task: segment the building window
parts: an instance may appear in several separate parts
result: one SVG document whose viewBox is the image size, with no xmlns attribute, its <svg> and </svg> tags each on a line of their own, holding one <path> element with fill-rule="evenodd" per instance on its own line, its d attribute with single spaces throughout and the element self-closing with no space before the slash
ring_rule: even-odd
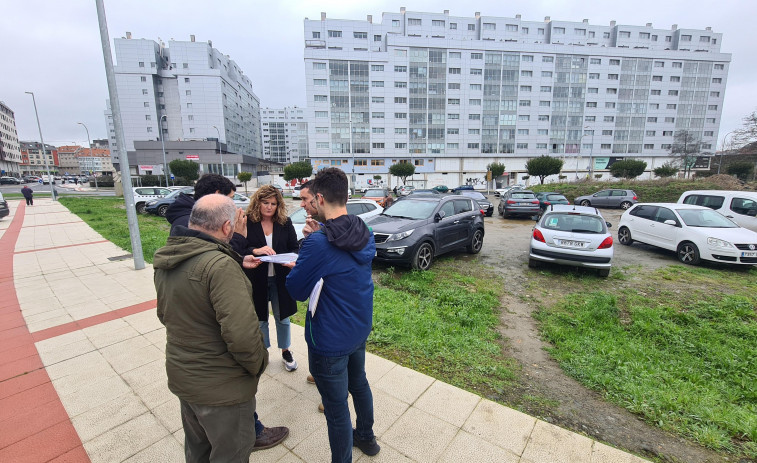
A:
<svg viewBox="0 0 757 463">
<path fill-rule="evenodd" d="M 385 128 L 381 127 L 372 127 L 372 133 L 375 134 L 384 134 L 385 132 Z"/>
<path fill-rule="evenodd" d="M 475 24 L 468 24 L 467 27 L 468 31 L 473 31 L 477 30 L 475 28 Z"/>
<path fill-rule="evenodd" d="M 456 30 L 457 28 L 457 23 L 450 23 L 449 26 L 450 30 Z"/>
<path fill-rule="evenodd" d="M 713 92 L 710 92 L 710 97 L 718 98 L 720 96 L 720 92 L 715 91 L 711 91 Z"/>
<path fill-rule="evenodd" d="M 148 90 L 146 89 L 142 89 L 142 93 L 143 95 L 147 95 L 148 94 Z"/>
<path fill-rule="evenodd" d="M 506 31 L 511 32 L 517 32 L 518 30 L 518 25 L 511 24 L 507 24 L 506 27 Z"/>
<path fill-rule="evenodd" d="M 145 102 L 143 103 L 144 107 L 148 107 L 150 106 L 149 102 Z"/>
<path fill-rule="evenodd" d="M 602 135 L 605 136 L 611 136 L 613 133 L 613 131 L 611 130 L 602 130 Z"/>
<path fill-rule="evenodd" d="M 665 117 L 665 123 L 674 123 L 675 121 L 675 117 Z"/>
<path fill-rule="evenodd" d="M 530 107 L 531 105 L 531 101 L 529 100 L 520 100 L 519 102 L 519 106 L 522 107 Z"/>
<path fill-rule="evenodd" d="M 530 121 L 530 115 L 518 115 L 518 121 Z"/>
<path fill-rule="evenodd" d="M 670 82 L 680 82 L 680 76 L 670 76 Z"/>
<path fill-rule="evenodd" d="M 704 131 L 704 136 L 710 136 L 710 137 L 714 136 L 714 132 L 712 131 Z"/>
<path fill-rule="evenodd" d="M 382 119 L 385 117 L 383 112 L 372 112 L 371 114 L 371 118 L 374 119 Z"/>
<path fill-rule="evenodd" d="M 548 121 L 550 120 L 550 116 L 548 115 L 539 115 L 538 117 L 538 121 Z"/>
<path fill-rule="evenodd" d="M 397 104 L 406 104 L 407 102 L 407 98 L 405 97 L 395 97 L 394 99 L 394 103 Z M 382 100 L 383 102 L 383 97 Z"/>
<path fill-rule="evenodd" d="M 673 131 L 663 131 L 662 134 L 664 136 L 673 136 Z"/>
<path fill-rule="evenodd" d="M 618 59 L 610 59 L 609 62 L 610 65 L 620 65 L 620 60 Z"/>
<path fill-rule="evenodd" d="M 590 58 L 590 64 L 595 65 L 597 65 L 601 64 L 601 59 L 599 58 Z"/>
<path fill-rule="evenodd" d="M 145 66 L 144 62 L 138 62 L 138 65 L 140 68 L 144 68 Z"/>
<path fill-rule="evenodd" d="M 565 33 L 565 28 L 563 27 L 554 27 L 552 30 L 555 35 L 564 35 Z"/>
<path fill-rule="evenodd" d="M 187 117 L 189 121 L 193 121 L 194 120 L 194 116 L 192 115 L 188 115 Z"/>
<path fill-rule="evenodd" d="M 150 133 L 154 130 L 152 130 L 153 128 L 151 127 L 147 127 L 147 132 Z"/>
<path fill-rule="evenodd" d="M 616 103 L 614 102 L 605 102 L 605 108 L 608 109 L 614 109 L 616 107 Z"/>
<path fill-rule="evenodd" d="M 188 69 L 189 65 L 188 67 L 188 63 L 182 63 L 183 70 L 184 69 Z"/>
<path fill-rule="evenodd" d="M 371 86 L 375 88 L 379 88 L 384 87 L 384 81 L 372 81 L 371 84 Z"/>
<path fill-rule="evenodd" d="M 591 108 L 596 108 L 597 106 L 597 102 L 586 102 L 586 107 Z"/>
<path fill-rule="evenodd" d="M 316 70 L 326 70 L 326 63 L 318 62 L 314 62 L 313 65 L 313 69 Z"/>
<path fill-rule="evenodd" d="M 553 75 L 552 71 L 541 71 L 541 77 L 544 77 L 551 78 Z"/>
<path fill-rule="evenodd" d="M 483 58 L 483 53 L 471 53 L 471 59 L 474 60 L 482 60 Z"/>
<path fill-rule="evenodd" d="M 483 23 L 483 30 L 496 30 L 496 24 L 494 23 Z"/>
<path fill-rule="evenodd" d="M 314 95 L 314 101 L 317 102 L 328 102 L 328 96 L 326 95 Z"/>
<path fill-rule="evenodd" d="M 397 119 L 407 119 L 407 113 L 394 113 L 394 118 Z"/>
<path fill-rule="evenodd" d="M 608 74 L 608 80 L 617 80 L 619 79 L 619 75 L 617 74 Z"/>
<path fill-rule="evenodd" d="M 714 123 L 716 122 L 716 118 L 707 118 L 705 119 L 706 123 Z"/>
<path fill-rule="evenodd" d="M 383 72 L 384 70 L 384 65 L 371 65 L 371 71 L 376 72 Z"/>
<path fill-rule="evenodd" d="M 715 70 L 724 70 L 724 64 L 715 64 L 714 67 Z"/>
<path fill-rule="evenodd" d="M 665 63 L 662 61 L 655 61 L 654 63 L 654 67 L 661 68 L 663 68 Z"/>
<path fill-rule="evenodd" d="M 421 19 L 413 18 L 408 18 L 408 25 L 413 26 L 420 26 L 422 25 L 422 21 Z"/>
<path fill-rule="evenodd" d="M 596 120 L 596 116 L 585 116 L 584 119 L 585 122 L 595 122 Z"/>
<path fill-rule="evenodd" d="M 468 143 L 467 146 L 468 149 L 479 149 L 479 143 Z"/>
<path fill-rule="evenodd" d="M 320 32 L 315 31 L 313 32 L 312 33 L 312 38 L 315 39 L 320 39 Z"/>
<path fill-rule="evenodd" d="M 395 72 L 399 72 L 403 73 L 407 72 L 407 66 L 394 66 L 394 70 Z"/>
<path fill-rule="evenodd" d="M 598 88 L 594 88 L 590 87 L 588 88 L 587 89 L 587 93 L 590 94 L 598 94 Z"/>
<path fill-rule="evenodd" d="M 619 37 L 622 38 L 630 38 L 631 33 L 629 32 L 631 31 L 620 31 L 619 33 Z"/>
<path fill-rule="evenodd" d="M 471 68 L 470 71 L 470 75 L 482 75 L 482 69 L 476 68 Z"/>
<path fill-rule="evenodd" d="M 534 58 L 533 55 L 522 55 L 522 57 L 521 57 L 523 62 L 533 62 Z"/>
<path fill-rule="evenodd" d="M 540 86 L 540 92 L 542 92 L 551 93 L 552 89 L 552 87 L 550 86 Z"/>
<path fill-rule="evenodd" d="M 329 133 L 328 131 L 328 127 L 317 127 L 316 126 L 315 131 L 317 134 L 325 134 Z"/>
<path fill-rule="evenodd" d="M 617 88 L 607 88 L 606 91 L 607 94 L 617 94 Z"/>
<path fill-rule="evenodd" d="M 543 100 L 539 102 L 539 106 L 542 107 L 549 107 L 551 106 L 551 102 L 549 101 L 543 101 Z"/>
<path fill-rule="evenodd" d="M 358 39 L 367 39 L 367 32 L 353 32 L 353 38 Z"/>
<path fill-rule="evenodd" d="M 382 159 L 371 159 L 371 166 L 384 166 L 384 160 Z"/>
<path fill-rule="evenodd" d="M 578 36 L 585 36 L 586 34 L 586 29 L 575 28 L 574 30 L 574 34 Z"/>
<path fill-rule="evenodd" d="M 528 135 L 529 133 L 529 129 L 518 129 L 517 132 L 518 135 Z"/>
<path fill-rule="evenodd" d="M 459 105 L 460 103 L 460 99 L 455 99 L 450 98 L 447 102 L 448 105 Z"/>
<path fill-rule="evenodd" d="M 318 118 L 328 118 L 328 111 L 315 111 L 315 117 Z"/>
<path fill-rule="evenodd" d="M 589 73 L 589 78 L 590 80 L 594 80 L 599 79 L 600 75 L 599 73 Z"/>
<path fill-rule="evenodd" d="M 480 84 L 469 84 L 469 86 L 470 90 L 475 91 L 481 91 L 482 89 L 482 85 Z"/>
<path fill-rule="evenodd" d="M 520 74 L 522 78 L 523 77 L 532 77 L 533 73 L 532 71 L 528 70 L 522 70 Z"/>
<path fill-rule="evenodd" d="M 313 85 L 316 86 L 326 86 L 327 84 L 327 80 L 325 79 L 314 79 L 313 81 Z"/>
<path fill-rule="evenodd" d="M 480 120 L 480 114 L 475 114 L 469 114 L 469 120 Z"/>
<path fill-rule="evenodd" d="M 521 92 L 531 92 L 532 88 L 531 86 L 523 85 L 522 84 L 519 88 Z"/>
<path fill-rule="evenodd" d="M 447 143 L 447 149 L 459 149 L 459 144 L 457 143 Z"/>
<path fill-rule="evenodd" d="M 516 149 L 528 149 L 528 143 L 517 143 L 516 147 L 518 148 Z"/>
<path fill-rule="evenodd" d="M 407 88 L 407 82 L 401 81 L 395 81 L 394 83 L 394 87 L 397 88 Z"/>
<path fill-rule="evenodd" d="M 716 110 L 718 109 L 718 105 L 708 105 L 707 109 L 710 110 Z"/>
<path fill-rule="evenodd" d="M 650 36 L 651 34 L 647 32 L 639 32 L 639 38 L 642 39 L 650 39 Z"/>
<path fill-rule="evenodd" d="M 550 63 L 554 62 L 554 57 L 552 56 L 543 56 L 542 58 L 542 62 Z"/>
<path fill-rule="evenodd" d="M 681 35 L 681 41 L 686 42 L 687 42 L 691 41 L 692 37 L 691 35 Z"/>
<path fill-rule="evenodd" d="M 146 82 L 146 76 L 141 76 L 140 78 L 141 82 Z"/>
<path fill-rule="evenodd" d="M 718 84 L 722 83 L 722 78 L 713 78 L 712 81 L 713 84 Z"/>
<path fill-rule="evenodd" d="M 385 143 L 372 143 L 372 148 L 375 149 L 384 149 L 385 145 Z"/>
<path fill-rule="evenodd" d="M 448 53 L 448 57 L 451 59 L 461 59 L 461 52 L 452 52 L 452 51 Z"/>
<path fill-rule="evenodd" d="M 654 149 L 654 145 L 652 144 L 644 144 L 644 149 L 650 149 L 648 150 Z"/>
<path fill-rule="evenodd" d="M 395 128 L 394 131 L 395 134 L 398 134 L 403 135 L 407 134 L 407 128 Z"/>
<path fill-rule="evenodd" d="M 449 68 L 449 74 L 461 74 L 461 68 Z"/>
<path fill-rule="evenodd" d="M 647 122 L 650 123 L 656 123 L 657 121 L 657 117 L 647 117 Z"/>
<path fill-rule="evenodd" d="M 460 115 L 455 113 L 450 113 L 446 115 L 449 120 L 456 120 L 460 119 Z"/>
<path fill-rule="evenodd" d="M 328 33 L 328 37 L 331 38 L 341 38 L 342 36 L 342 31 L 336 30 L 329 30 Z"/>
<path fill-rule="evenodd" d="M 549 134 L 549 130 L 547 129 L 538 129 L 537 131 L 537 135 L 543 136 L 547 136 Z"/>
<path fill-rule="evenodd" d="M 382 35 L 374 35 L 374 42 L 381 42 L 382 40 Z"/>
<path fill-rule="evenodd" d="M 614 122 L 614 116 L 604 116 L 603 121 L 606 122 Z"/>
</svg>

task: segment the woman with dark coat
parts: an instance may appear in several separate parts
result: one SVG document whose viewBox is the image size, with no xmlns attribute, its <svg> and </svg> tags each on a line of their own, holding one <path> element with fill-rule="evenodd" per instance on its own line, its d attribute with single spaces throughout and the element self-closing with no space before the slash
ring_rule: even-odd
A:
<svg viewBox="0 0 757 463">
<path fill-rule="evenodd" d="M 255 269 L 245 271 L 253 286 L 253 299 L 266 347 L 270 347 L 268 323 L 268 302 L 270 301 L 276 326 L 278 348 L 282 349 L 282 360 L 288 372 L 297 369 L 297 363 L 289 349 L 291 344 L 290 316 L 297 312 L 297 304 L 285 288 L 286 278 L 295 263 L 275 264 L 261 265 Z M 270 255 L 297 252 L 299 248 L 296 233 L 291 221 L 286 214 L 286 208 L 282 194 L 273 185 L 265 185 L 257 190 L 251 199 L 247 211 L 247 252 L 256 256 Z"/>
</svg>

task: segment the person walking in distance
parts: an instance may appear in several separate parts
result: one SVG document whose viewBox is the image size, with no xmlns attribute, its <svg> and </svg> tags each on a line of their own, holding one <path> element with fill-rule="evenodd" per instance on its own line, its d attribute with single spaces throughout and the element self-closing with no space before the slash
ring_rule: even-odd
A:
<svg viewBox="0 0 757 463">
<path fill-rule="evenodd" d="M 268 363 L 268 354 L 263 342 L 251 297 L 252 288 L 241 267 L 257 267 L 260 262 L 252 256 L 241 257 L 230 248 L 229 242 L 234 232 L 237 210 L 231 198 L 214 194 L 197 200 L 190 215 L 188 227 L 179 226 L 175 235 L 168 238 L 167 244 L 155 253 L 154 261 L 158 319 L 166 326 L 166 368 L 169 388 L 179 399 L 185 439 L 185 457 L 187 462 L 247 462 L 255 444 L 255 396 L 259 380 Z"/>
<path fill-rule="evenodd" d="M 31 206 L 33 206 L 33 190 L 27 185 L 25 185 L 21 190 L 21 192 L 24 197 L 26 201 L 26 205 Z"/>
<path fill-rule="evenodd" d="M 373 431 L 374 417 L 372 392 L 365 373 L 365 344 L 372 327 L 373 299 L 373 283 L 371 273 L 371 265 L 375 252 L 375 241 L 372 233 L 359 217 L 347 214 L 346 205 L 348 183 L 345 173 L 337 168 L 325 168 L 318 173 L 312 184 L 313 203 L 323 221 L 319 231 L 313 233 L 303 241 L 297 262 L 287 278 L 287 289 L 296 300 L 311 299 L 305 322 L 306 342 L 308 346 L 309 367 L 323 402 L 333 463 L 352 462 L 352 445 L 358 446 L 365 455 L 376 455 L 380 450 Z M 348 393 L 352 395 L 356 416 L 356 429 L 352 428 L 347 399 Z M 321 289 L 316 301 L 310 296 L 314 289 Z"/>
<path fill-rule="evenodd" d="M 268 304 L 270 300 L 275 322 L 278 348 L 282 351 L 282 360 L 287 371 L 295 371 L 298 365 L 291 352 L 291 331 L 289 317 L 297 312 L 297 303 L 289 294 L 285 286 L 286 278 L 295 262 L 291 262 L 286 264 L 269 263 L 256 269 L 245 271 L 253 287 L 253 297 L 266 348 L 270 347 L 268 316 Z M 247 209 L 246 254 L 262 256 L 297 252 L 299 248 L 295 229 L 287 214 L 282 194 L 273 185 L 264 185 L 255 192 Z"/>
</svg>

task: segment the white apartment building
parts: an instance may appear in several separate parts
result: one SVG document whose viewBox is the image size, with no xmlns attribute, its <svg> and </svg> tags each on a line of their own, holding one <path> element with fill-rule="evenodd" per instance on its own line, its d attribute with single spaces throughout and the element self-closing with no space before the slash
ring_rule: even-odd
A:
<svg viewBox="0 0 757 463">
<path fill-rule="evenodd" d="M 309 151 L 308 142 L 308 124 L 305 118 L 305 109 L 296 106 L 280 108 L 261 108 L 264 159 L 284 164 L 307 160 Z"/>
<path fill-rule="evenodd" d="M 193 35 L 190 41 L 169 41 L 167 48 L 164 43 L 146 39 L 133 39 L 128 31 L 126 37 L 114 40 L 116 56 L 115 74 L 127 151 L 134 151 L 134 141 L 160 140 L 161 131 L 165 141 L 182 141 L 219 140 L 228 152 L 262 158 L 260 108 L 260 101 L 253 91 L 252 83 L 235 62 L 212 46 L 211 42 L 196 42 Z M 118 163 L 115 135 L 109 103 L 105 113 L 114 165 Z M 224 164 L 224 175 L 233 176 L 239 172 L 239 165 Z M 216 167 L 220 173 L 220 163 Z"/>
<path fill-rule="evenodd" d="M 21 173 L 20 165 L 22 160 L 14 113 L 4 102 L 0 101 L 0 172 L 4 177 L 6 175 L 19 177 Z"/>
<path fill-rule="evenodd" d="M 304 20 L 307 109 L 311 161 L 316 169 L 331 165 L 356 173 L 358 187 L 376 174 L 386 177 L 390 164 L 409 161 L 416 165 L 415 183 L 427 187 L 443 184 L 453 187 L 463 183 L 483 184 L 487 163 L 504 162 L 508 175 L 502 183 L 521 181 L 527 160 L 544 154 L 564 158 L 564 173 L 579 176 L 597 173 L 609 178 L 608 166 L 617 160 L 632 158 L 647 161 L 648 172 L 671 159 L 669 150 L 677 131 L 689 130 L 701 139 L 704 152 L 715 150 L 731 54 L 720 53 L 722 35 L 708 28 L 701 30 L 646 26 L 607 25 L 551 20 L 537 21 L 489 16 L 457 17 L 444 13 L 407 12 L 403 7 L 399 13 L 383 13 L 381 23 L 374 23 L 369 15 L 366 21 L 328 19 L 323 12 L 320 20 Z"/>
</svg>

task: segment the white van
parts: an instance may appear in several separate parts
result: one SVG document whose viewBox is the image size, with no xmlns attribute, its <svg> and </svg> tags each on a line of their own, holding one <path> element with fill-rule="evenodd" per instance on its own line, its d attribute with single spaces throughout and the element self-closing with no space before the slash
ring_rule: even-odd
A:
<svg viewBox="0 0 757 463">
<path fill-rule="evenodd" d="M 751 230 L 757 232 L 757 192 L 716 190 L 685 191 L 679 199 L 678 203 L 698 205 L 708 207 L 720 213 L 735 222 L 740 226 Z"/>
</svg>

